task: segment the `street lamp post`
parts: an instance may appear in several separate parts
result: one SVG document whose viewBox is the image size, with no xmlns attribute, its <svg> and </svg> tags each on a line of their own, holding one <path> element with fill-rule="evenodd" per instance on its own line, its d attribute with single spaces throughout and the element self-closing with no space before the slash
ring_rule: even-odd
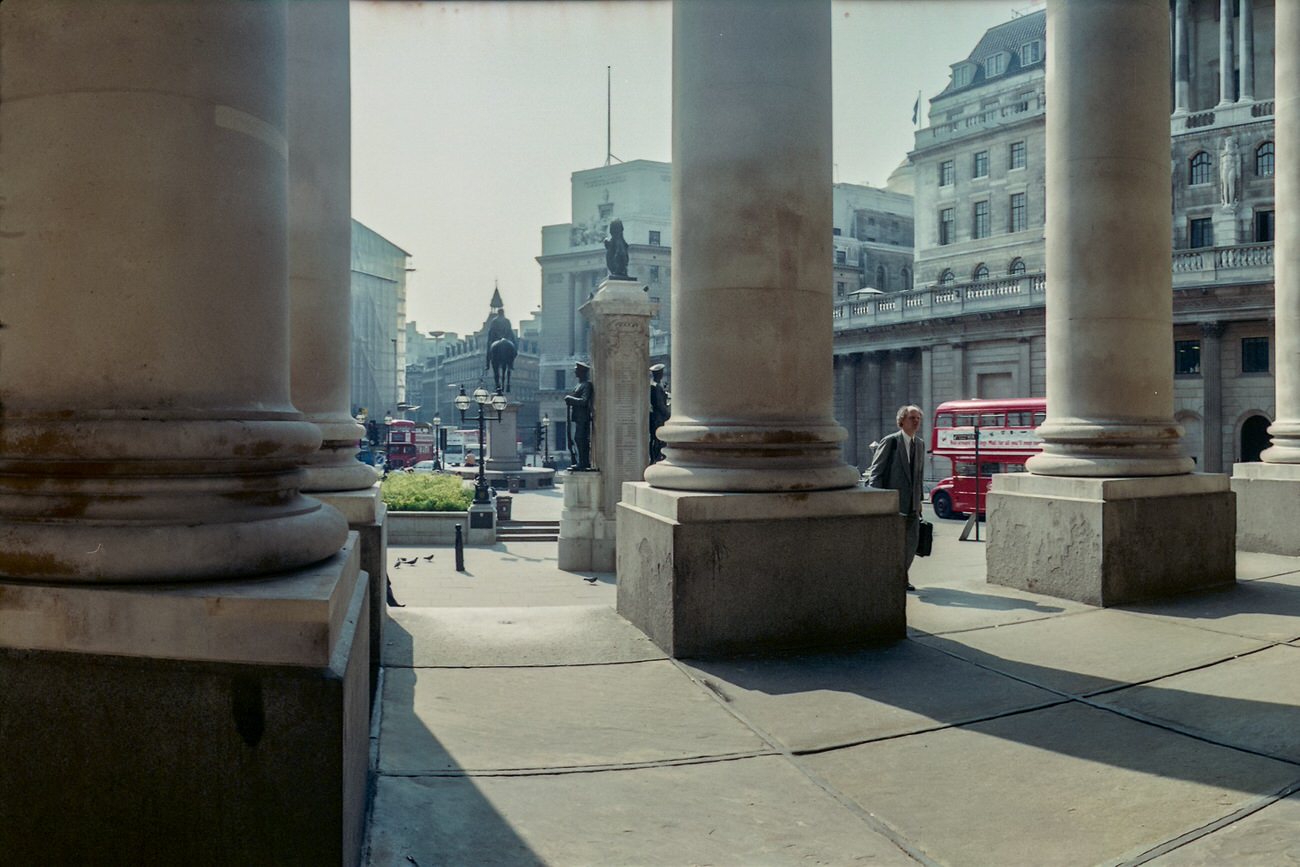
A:
<svg viewBox="0 0 1300 867">
<path fill-rule="evenodd" d="M 440 469 L 442 468 L 440 457 L 440 437 L 441 419 L 440 414 L 435 413 L 432 419 L 432 423 L 434 430 L 434 456 L 435 466 Z"/>
<path fill-rule="evenodd" d="M 544 457 L 543 466 L 549 466 L 549 428 L 550 424 L 549 413 L 545 413 L 542 418 L 541 423 L 543 431 L 543 435 Z"/>
<path fill-rule="evenodd" d="M 486 477 L 485 426 L 486 421 L 500 421 L 508 401 L 498 388 L 495 394 L 490 394 L 484 387 L 480 386 L 472 393 L 473 402 L 478 405 L 478 413 L 474 419 L 477 423 L 478 433 L 479 457 L 474 499 L 474 504 L 486 504 L 491 501 Z M 466 419 L 465 414 L 471 404 L 471 397 L 466 395 L 462 384 L 455 400 L 455 405 L 460 414 L 462 424 Z M 489 407 L 496 412 L 494 416 L 490 416 L 486 413 Z"/>
</svg>

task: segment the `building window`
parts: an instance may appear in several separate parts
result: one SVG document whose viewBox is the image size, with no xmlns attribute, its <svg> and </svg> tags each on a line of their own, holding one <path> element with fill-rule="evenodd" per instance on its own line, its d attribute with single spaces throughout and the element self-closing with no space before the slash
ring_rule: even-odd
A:
<svg viewBox="0 0 1300 867">
<path fill-rule="evenodd" d="M 1264 177 L 1270 177 L 1274 175 L 1274 142 L 1265 142 L 1256 149 L 1255 156 L 1255 172 L 1257 176 Z"/>
<path fill-rule="evenodd" d="M 833 236 L 842 236 L 842 230 L 837 227 L 833 227 L 832 232 Z"/>
<path fill-rule="evenodd" d="M 603 203 L 598 205 L 598 209 L 599 219 L 603 221 L 609 219 L 612 215 L 613 207 L 613 203 Z"/>
<path fill-rule="evenodd" d="M 650 230 L 648 243 L 652 246 L 661 246 L 661 234 L 659 230 Z"/>
<path fill-rule="evenodd" d="M 940 209 L 939 218 L 939 245 L 947 245 L 953 243 L 955 236 L 955 210 L 951 208 Z"/>
<path fill-rule="evenodd" d="M 876 269 L 876 288 L 882 291 L 888 291 L 886 272 L 883 265 L 878 265 Z"/>
<path fill-rule="evenodd" d="M 972 276 L 974 281 L 983 281 L 989 279 L 989 269 L 984 263 L 980 263 L 974 270 Z"/>
<path fill-rule="evenodd" d="M 1023 141 L 1011 143 L 1009 147 L 1009 161 L 1008 166 L 1010 170 L 1026 168 L 1026 143 Z"/>
<path fill-rule="evenodd" d="M 993 77 L 1001 74 L 1005 71 L 1006 65 L 1006 57 L 1005 53 L 1000 53 L 992 56 L 987 59 L 984 64 L 986 77 Z"/>
<path fill-rule="evenodd" d="M 656 265 L 651 265 L 649 268 L 649 281 L 653 283 L 658 283 L 660 280 L 660 266 Z"/>
<path fill-rule="evenodd" d="M 1026 193 L 1015 193 L 1010 196 L 1009 223 L 1009 232 L 1016 232 L 1024 231 L 1027 227 L 1026 214 Z"/>
<path fill-rule="evenodd" d="M 846 251 L 842 250 L 835 250 L 834 255 L 834 261 L 838 264 L 847 264 L 846 255 Z"/>
<path fill-rule="evenodd" d="M 988 150 L 983 151 L 979 151 L 974 154 L 973 165 L 973 177 L 978 178 L 987 177 L 989 172 L 989 167 Z"/>
<path fill-rule="evenodd" d="M 1196 375 L 1200 373 L 1200 340 L 1175 340 L 1174 345 L 1174 372 L 1178 375 Z"/>
<path fill-rule="evenodd" d="M 960 88 L 966 86 L 970 83 L 972 70 L 970 66 L 964 64 L 953 69 L 953 81 L 954 87 Z"/>
<path fill-rule="evenodd" d="M 846 295 L 846 287 L 844 281 L 836 281 L 835 285 L 836 289 L 836 293 L 837 297 L 842 298 Z"/>
<path fill-rule="evenodd" d="M 1033 41 L 1022 46 L 1020 54 L 1021 58 L 1021 66 L 1026 66 L 1040 62 L 1042 58 L 1042 43 L 1038 41 Z"/>
<path fill-rule="evenodd" d="M 1193 185 L 1210 183 L 1211 178 L 1211 159 L 1208 153 L 1204 151 L 1200 151 L 1191 158 L 1189 172 L 1189 184 Z"/>
<path fill-rule="evenodd" d="M 901 288 L 904 290 L 908 290 L 912 288 L 911 277 L 910 271 L 907 267 L 903 267 L 900 272 L 901 284 Z"/>
<path fill-rule="evenodd" d="M 566 389 L 566 371 L 563 369 L 558 369 L 554 371 L 555 375 L 555 389 L 562 391 Z"/>
<path fill-rule="evenodd" d="M 950 286 L 954 284 L 955 280 L 955 274 L 950 270 L 945 270 L 941 275 L 939 281 L 939 285 L 944 286 Z"/>
<path fill-rule="evenodd" d="M 1013 276 L 1024 275 L 1026 272 L 1026 267 L 1022 258 L 1017 257 L 1012 260 L 1008 268 L 1008 274 Z"/>
<path fill-rule="evenodd" d="M 1241 339 L 1241 373 L 1268 373 L 1270 369 L 1269 364 L 1269 337 L 1247 337 Z"/>
<path fill-rule="evenodd" d="M 954 180 L 954 164 L 952 160 L 947 160 L 939 163 L 939 186 L 948 186 L 953 184 Z"/>
<path fill-rule="evenodd" d="M 977 239 L 984 238 L 989 236 L 989 203 L 986 199 L 985 201 L 975 202 L 973 208 L 973 230 L 972 237 Z"/>
<path fill-rule="evenodd" d="M 1194 249 L 1213 246 L 1212 220 L 1208 218 L 1191 218 L 1189 222 L 1189 247 Z"/>
<path fill-rule="evenodd" d="M 1254 241 L 1261 243 L 1274 241 L 1275 235 L 1275 212 L 1271 210 L 1257 211 L 1254 216 Z"/>
</svg>

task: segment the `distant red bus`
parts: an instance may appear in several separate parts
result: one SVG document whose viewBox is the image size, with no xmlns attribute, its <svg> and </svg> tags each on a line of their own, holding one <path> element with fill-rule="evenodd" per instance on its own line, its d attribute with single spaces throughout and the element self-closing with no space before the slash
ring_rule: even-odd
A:
<svg viewBox="0 0 1300 867">
<path fill-rule="evenodd" d="M 949 401 L 936 408 L 932 425 L 930 451 L 933 456 L 948 458 L 952 464 L 952 474 L 935 485 L 930 495 L 935 514 L 941 518 L 959 517 L 978 509 L 982 513 L 992 474 L 1024 472 L 1026 460 L 1041 451 L 1042 441 L 1034 431 L 1046 418 L 1046 398 L 1019 398 L 1014 399 L 976 399 Z M 976 460 L 976 442 L 977 430 L 979 443 L 979 466 L 977 475 Z"/>
<path fill-rule="evenodd" d="M 401 419 L 395 419 L 388 425 L 387 454 L 387 465 L 390 470 L 412 466 L 420 461 L 433 459 L 435 454 L 435 439 L 433 431 L 427 424 Z"/>
</svg>

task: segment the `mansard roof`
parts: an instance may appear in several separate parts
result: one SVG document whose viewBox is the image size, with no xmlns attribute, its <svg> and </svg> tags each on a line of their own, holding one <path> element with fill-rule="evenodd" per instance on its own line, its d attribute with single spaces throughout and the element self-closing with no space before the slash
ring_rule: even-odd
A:
<svg viewBox="0 0 1300 867">
<path fill-rule="evenodd" d="M 1039 10 L 991 28 L 986 32 L 964 62 L 973 64 L 974 68 L 970 81 L 961 87 L 955 87 L 953 79 L 939 95 L 941 97 L 980 86 L 988 81 L 985 75 L 984 62 L 1000 52 L 1006 52 L 1010 55 L 1005 72 L 995 77 L 1004 78 L 1022 70 L 1041 67 L 1045 60 L 1045 46 L 1036 62 L 1026 64 L 1021 61 L 1020 50 L 1025 44 L 1038 41 L 1045 45 L 1046 39 L 1045 10 Z"/>
</svg>

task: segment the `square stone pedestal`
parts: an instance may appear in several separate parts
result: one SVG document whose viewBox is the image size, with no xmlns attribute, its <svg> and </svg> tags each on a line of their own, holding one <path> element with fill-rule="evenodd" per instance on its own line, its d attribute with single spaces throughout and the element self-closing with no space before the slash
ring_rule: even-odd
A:
<svg viewBox="0 0 1300 867">
<path fill-rule="evenodd" d="M 1126 478 L 1069 478 L 1020 474 L 994 475 L 987 506 L 987 581 L 1098 606 L 1109 606 L 1229 584 L 1235 581 L 1235 501 L 1225 475 L 1213 474 Z"/>
<path fill-rule="evenodd" d="M 904 529 L 894 492 L 862 488 L 807 493 L 727 494 L 667 491 L 643 483 L 625 483 L 618 511 L 617 556 L 617 610 L 672 657 L 709 657 L 801 648 L 852 647 L 905 637 Z"/>
<path fill-rule="evenodd" d="M 357 535 L 336 556 L 315 566 L 247 581 L 140 586 L 0 585 L 0 745 L 0 862 L 16 864 L 125 863 L 152 864 L 357 864 L 362 840 L 368 767 L 368 584 L 359 577 Z"/>
<path fill-rule="evenodd" d="M 377 482 L 373 487 L 357 491 L 315 492 L 312 496 L 339 510 L 348 522 L 350 529 L 358 533 L 359 544 L 360 570 L 368 575 L 370 615 L 369 620 L 370 698 L 372 705 L 376 699 L 383 638 L 387 617 L 387 511 L 382 499 L 380 486 Z"/>
<path fill-rule="evenodd" d="M 613 572 L 615 568 L 615 522 L 608 521 L 600 510 L 603 488 L 603 474 L 599 471 L 572 471 L 567 474 L 563 486 L 563 509 L 561 514 L 558 538 L 558 568 L 567 571 Z"/>
<path fill-rule="evenodd" d="M 1300 503 L 1300 465 L 1255 463 L 1234 463 L 1231 487 L 1237 498 L 1237 545 L 1240 550 L 1296 556 L 1300 556 L 1300 520 L 1297 516 L 1297 507 Z"/>
</svg>

